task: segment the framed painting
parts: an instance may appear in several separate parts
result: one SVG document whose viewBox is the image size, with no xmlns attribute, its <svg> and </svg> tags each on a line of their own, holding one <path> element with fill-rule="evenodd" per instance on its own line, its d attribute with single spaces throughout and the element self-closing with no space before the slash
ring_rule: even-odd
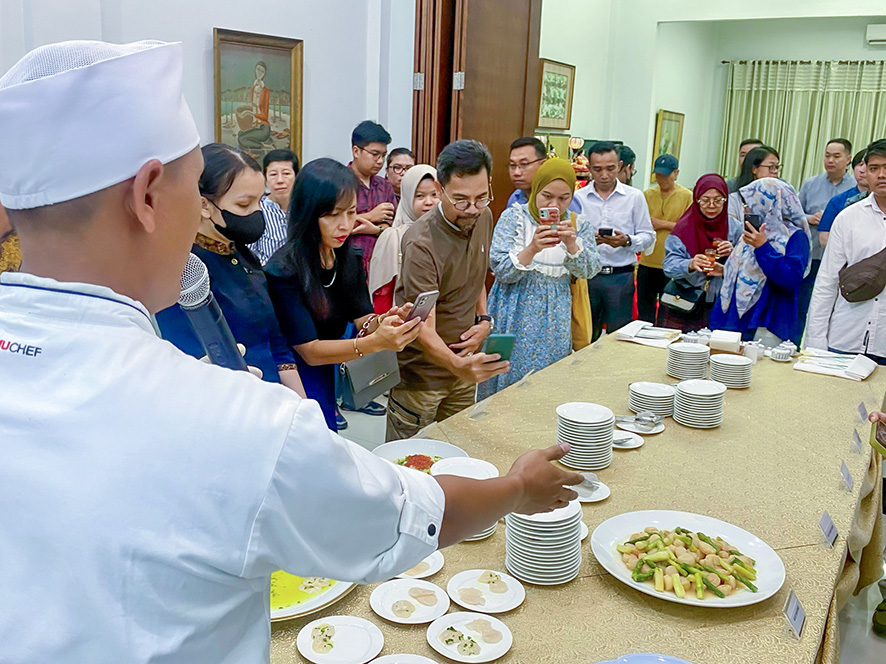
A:
<svg viewBox="0 0 886 664">
<path fill-rule="evenodd" d="M 537 124 L 538 128 L 566 130 L 570 128 L 575 78 L 575 66 L 541 58 L 540 60 L 539 111 Z"/>
<path fill-rule="evenodd" d="M 655 161 L 661 154 L 670 154 L 679 159 L 682 139 L 685 114 L 659 109 L 657 116 L 651 171 L 654 166 Z M 654 173 L 650 172 L 650 182 L 655 182 Z"/>
<path fill-rule="evenodd" d="M 213 28 L 214 74 L 215 140 L 244 150 L 260 161 L 269 150 L 282 148 L 291 149 L 302 159 L 302 105 L 303 40 Z"/>
</svg>

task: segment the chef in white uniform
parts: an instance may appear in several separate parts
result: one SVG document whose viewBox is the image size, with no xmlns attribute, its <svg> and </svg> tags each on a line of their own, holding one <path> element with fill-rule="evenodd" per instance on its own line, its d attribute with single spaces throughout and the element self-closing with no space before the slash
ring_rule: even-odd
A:
<svg viewBox="0 0 886 664">
<path fill-rule="evenodd" d="M 66 42 L 33 50 L 0 79 L 0 199 L 21 239 L 23 270 L 0 278 L 0 661 L 17 663 L 248 663 L 269 661 L 269 575 L 277 569 L 360 582 L 391 578 L 435 550 L 483 529 L 508 511 L 542 511 L 566 504 L 581 477 L 549 464 L 565 452 L 557 446 L 524 454 L 503 478 L 481 482 L 451 477 L 438 479 L 385 462 L 327 430 L 319 405 L 281 386 L 194 360 L 155 335 L 149 315 L 177 301 L 180 275 L 200 219 L 197 183 L 203 167 L 196 128 L 181 92 L 181 45 L 151 42 L 117 45 L 94 42 Z"/>
</svg>

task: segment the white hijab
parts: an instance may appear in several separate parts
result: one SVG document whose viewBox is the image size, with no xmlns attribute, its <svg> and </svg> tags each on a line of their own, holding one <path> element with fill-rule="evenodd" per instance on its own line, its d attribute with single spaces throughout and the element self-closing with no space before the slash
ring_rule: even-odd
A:
<svg viewBox="0 0 886 664">
<path fill-rule="evenodd" d="M 370 294 L 374 293 L 399 275 L 401 263 L 401 240 L 405 232 L 418 218 L 414 210 L 414 200 L 417 188 L 423 179 L 429 175 L 435 182 L 437 178 L 436 169 L 428 165 L 420 164 L 414 166 L 407 171 L 401 182 L 401 198 L 391 227 L 380 234 L 374 248 L 370 262 L 368 285 Z"/>
</svg>

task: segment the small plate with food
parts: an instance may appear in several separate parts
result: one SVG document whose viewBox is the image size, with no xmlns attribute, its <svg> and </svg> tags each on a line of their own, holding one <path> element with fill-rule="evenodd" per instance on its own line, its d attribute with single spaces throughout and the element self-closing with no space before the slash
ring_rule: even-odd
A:
<svg viewBox="0 0 886 664">
<path fill-rule="evenodd" d="M 447 584 L 447 592 L 454 602 L 470 610 L 488 613 L 501 613 L 513 610 L 522 604 L 525 599 L 525 590 L 522 584 L 515 578 L 503 572 L 479 569 L 474 569 L 461 572 L 453 576 Z"/>
<path fill-rule="evenodd" d="M 378 627 L 365 619 L 353 616 L 340 615 L 330 616 L 312 621 L 299 631 L 296 642 L 299 653 L 314 664 L 363 664 L 375 658 L 381 651 L 384 644 L 384 638 Z"/>
<path fill-rule="evenodd" d="M 442 459 L 454 457 L 468 457 L 467 453 L 459 447 L 440 441 L 429 439 L 407 439 L 381 444 L 373 450 L 373 454 L 399 465 L 430 473 L 430 469 L 433 464 Z"/>
<path fill-rule="evenodd" d="M 456 612 L 439 617 L 428 627 L 426 637 L 430 646 L 441 655 L 458 662 L 472 663 L 484 663 L 494 661 L 508 652 L 513 642 L 512 634 L 505 624 L 491 616 L 468 612 Z"/>
<path fill-rule="evenodd" d="M 299 577 L 283 571 L 278 571 L 271 575 L 270 589 L 271 621 L 273 622 L 306 616 L 328 607 L 352 591 L 356 584 L 320 577 Z"/>
<path fill-rule="evenodd" d="M 397 576 L 397 578 L 408 578 L 419 579 L 426 578 L 435 574 L 441 570 L 444 564 L 444 559 L 443 555 L 440 551 L 436 551 L 412 568 Z"/>
<path fill-rule="evenodd" d="M 642 592 L 671 602 L 713 608 L 724 608 L 745 606 L 764 601 L 778 592 L 785 580 L 784 564 L 776 552 L 758 537 L 736 526 L 714 518 L 687 512 L 658 510 L 625 513 L 611 518 L 598 525 L 591 537 L 592 551 L 603 567 L 618 580 Z"/>
<path fill-rule="evenodd" d="M 431 622 L 448 611 L 450 604 L 450 599 L 444 590 L 435 584 L 426 581 L 413 579 L 395 579 L 378 585 L 370 594 L 370 606 L 376 614 L 389 621 L 404 624 L 421 624 Z"/>
</svg>

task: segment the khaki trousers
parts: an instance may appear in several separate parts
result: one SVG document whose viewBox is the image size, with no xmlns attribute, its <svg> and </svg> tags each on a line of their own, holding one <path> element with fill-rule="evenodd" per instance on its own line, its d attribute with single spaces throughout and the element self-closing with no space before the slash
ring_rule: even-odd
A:
<svg viewBox="0 0 886 664">
<path fill-rule="evenodd" d="M 450 388 L 431 390 L 410 390 L 396 387 L 391 390 L 388 400 L 386 431 L 386 441 L 398 440 L 413 437 L 422 429 L 434 422 L 443 420 L 474 404 L 477 385 L 459 382 Z"/>
</svg>

